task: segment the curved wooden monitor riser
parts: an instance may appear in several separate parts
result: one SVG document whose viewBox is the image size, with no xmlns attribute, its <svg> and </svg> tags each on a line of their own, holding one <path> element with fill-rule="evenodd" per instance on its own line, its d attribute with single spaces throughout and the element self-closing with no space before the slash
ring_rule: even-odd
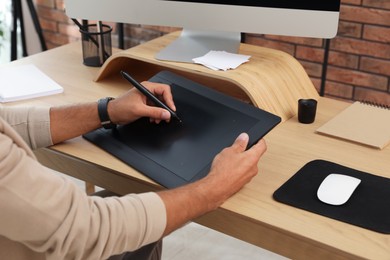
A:
<svg viewBox="0 0 390 260">
<path fill-rule="evenodd" d="M 297 114 L 297 103 L 299 99 L 304 98 L 318 99 L 319 95 L 313 84 L 302 66 L 294 57 L 282 51 L 241 43 L 240 54 L 251 55 L 250 60 L 236 69 L 227 71 L 214 71 L 198 64 L 161 61 L 154 58 L 155 53 L 175 39 L 179 34 L 175 32 L 127 50 L 117 52 L 110 57 L 99 70 L 95 81 L 100 81 L 106 78 L 119 75 L 120 70 L 127 70 L 139 81 L 147 80 L 160 71 L 165 70 L 171 71 L 197 82 L 254 105 L 279 116 L 285 121 Z"/>
</svg>

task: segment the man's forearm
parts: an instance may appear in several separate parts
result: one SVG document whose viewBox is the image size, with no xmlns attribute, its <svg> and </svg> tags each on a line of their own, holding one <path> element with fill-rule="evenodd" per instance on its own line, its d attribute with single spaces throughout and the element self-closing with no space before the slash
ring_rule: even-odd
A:
<svg viewBox="0 0 390 260">
<path fill-rule="evenodd" d="M 50 129 L 53 143 L 55 144 L 81 135 L 93 130 L 101 126 L 97 110 L 97 102 L 88 103 L 77 105 L 56 107 L 50 108 Z"/>
<path fill-rule="evenodd" d="M 165 205 L 167 213 L 167 221 L 166 228 L 163 235 L 165 236 L 184 225 L 189 221 L 194 219 L 217 208 L 222 202 L 217 200 L 215 195 L 210 194 L 210 188 L 206 181 L 203 180 L 181 187 L 171 190 L 162 191 L 157 193 L 161 198 Z"/>
</svg>

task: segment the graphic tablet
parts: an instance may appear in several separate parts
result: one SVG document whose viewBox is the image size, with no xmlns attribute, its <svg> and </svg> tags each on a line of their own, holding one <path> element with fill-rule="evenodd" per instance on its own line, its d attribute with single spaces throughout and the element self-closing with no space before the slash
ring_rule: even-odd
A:
<svg viewBox="0 0 390 260">
<path fill-rule="evenodd" d="M 250 147 L 265 135 L 281 121 L 279 117 L 182 77 L 164 70 L 153 77 L 148 81 L 170 84 L 178 114 L 182 120 L 181 124 L 172 118 L 170 123 L 162 122 L 158 124 L 150 123 L 148 118 L 142 118 L 128 125 L 119 126 L 113 130 L 99 129 L 84 135 L 86 139 L 105 150 L 165 187 L 171 188 L 195 181 L 207 175 L 213 159 L 222 149 L 231 145 L 239 134 L 243 132 L 247 132 L 250 138 L 248 147 Z"/>
</svg>

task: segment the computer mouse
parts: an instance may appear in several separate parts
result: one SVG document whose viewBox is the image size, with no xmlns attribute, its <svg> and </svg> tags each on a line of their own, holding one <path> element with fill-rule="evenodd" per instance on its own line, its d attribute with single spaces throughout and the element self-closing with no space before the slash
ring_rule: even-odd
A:
<svg viewBox="0 0 390 260">
<path fill-rule="evenodd" d="M 325 203 L 332 205 L 342 205 L 347 202 L 361 181 L 360 179 L 350 176 L 342 174 L 332 173 L 327 176 L 322 182 L 319 187 L 317 192 L 317 196 L 319 200 Z"/>
</svg>

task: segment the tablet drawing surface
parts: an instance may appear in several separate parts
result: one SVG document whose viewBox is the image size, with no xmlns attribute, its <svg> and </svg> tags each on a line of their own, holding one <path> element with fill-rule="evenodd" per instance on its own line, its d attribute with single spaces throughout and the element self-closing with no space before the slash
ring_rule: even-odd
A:
<svg viewBox="0 0 390 260">
<path fill-rule="evenodd" d="M 250 136 L 249 146 L 254 144 L 280 122 L 280 118 L 265 111 L 215 91 L 175 74 L 165 71 L 159 73 L 149 80 L 151 81 L 169 84 L 171 87 L 178 115 L 184 121 L 180 123 L 172 119 L 170 123 L 162 122 L 158 124 L 150 123 L 148 118 L 142 118 L 130 124 L 118 127 L 114 130 L 99 129 L 85 135 L 84 137 L 162 185 L 169 188 L 176 187 L 199 179 L 207 175 L 213 159 L 222 149 L 231 145 L 240 133 L 245 132 Z"/>
</svg>

